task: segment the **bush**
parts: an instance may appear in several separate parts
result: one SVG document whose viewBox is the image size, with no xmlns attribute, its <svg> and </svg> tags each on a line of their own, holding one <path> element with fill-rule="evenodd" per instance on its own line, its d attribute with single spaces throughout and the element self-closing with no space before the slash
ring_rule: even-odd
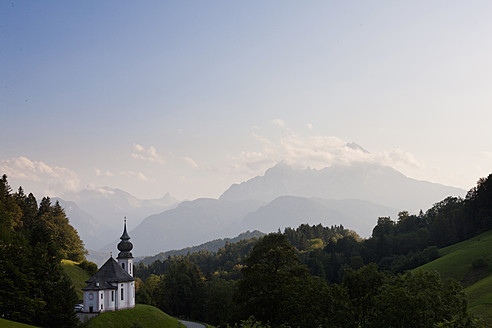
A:
<svg viewBox="0 0 492 328">
<path fill-rule="evenodd" d="M 96 264 L 92 262 L 85 260 L 84 260 L 79 264 L 79 268 L 80 267 L 87 272 L 92 276 L 93 275 L 97 272 L 98 268 Z"/>
<path fill-rule="evenodd" d="M 472 264 L 473 269 L 479 269 L 487 267 L 488 265 L 487 261 L 483 258 L 478 258 L 473 261 Z"/>
</svg>

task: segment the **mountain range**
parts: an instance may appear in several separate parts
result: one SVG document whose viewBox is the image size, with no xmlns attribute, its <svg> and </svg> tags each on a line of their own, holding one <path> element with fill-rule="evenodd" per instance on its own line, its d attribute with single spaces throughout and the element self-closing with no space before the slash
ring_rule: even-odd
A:
<svg viewBox="0 0 492 328">
<path fill-rule="evenodd" d="M 59 198 L 53 198 L 54 201 L 58 200 L 66 212 L 72 225 L 76 228 L 86 245 L 90 249 L 99 249 L 108 243 L 108 236 L 114 237 L 121 233 L 124 218 L 127 217 L 133 226 L 137 226 L 144 219 L 150 215 L 174 208 L 180 202 L 168 193 L 159 199 L 142 200 L 135 197 L 127 192 L 120 189 L 105 187 L 98 188 L 86 189 L 78 192 L 66 194 Z"/>
<path fill-rule="evenodd" d="M 284 164 L 279 164 L 267 170 L 263 176 L 259 176 L 239 184 L 234 184 L 220 196 L 221 200 L 233 200 L 254 199 L 269 202 L 280 196 L 287 195 L 303 197 L 314 197 L 326 199 L 359 199 L 399 209 L 403 209 L 413 212 L 428 209 L 436 202 L 450 195 L 458 195 L 463 196 L 465 191 L 461 189 L 409 178 L 391 167 L 368 163 L 356 163 L 349 165 L 334 165 L 320 170 L 312 169 L 296 169 Z"/>
<path fill-rule="evenodd" d="M 409 178 L 392 168 L 376 164 L 359 163 L 350 165 L 335 165 L 320 170 L 312 169 L 296 169 L 284 164 L 279 164 L 267 170 L 263 176 L 258 176 L 244 182 L 230 186 L 218 199 L 202 198 L 190 201 L 179 202 L 168 194 L 159 200 L 140 200 L 121 190 L 108 188 L 101 188 L 97 190 L 86 190 L 81 193 L 69 195 L 60 202 L 89 249 L 97 249 L 107 254 L 115 251 L 122 228 L 122 217 L 128 217 L 129 231 L 134 247 L 133 252 L 135 256 L 153 255 L 167 250 L 183 248 L 221 238 L 235 236 L 243 232 L 257 230 L 267 233 L 288 227 L 298 227 L 301 223 L 331 225 L 341 225 L 355 231 L 363 237 L 369 237 L 379 217 L 384 216 L 396 217 L 399 211 L 405 210 L 415 214 L 421 209 L 425 211 L 434 204 L 449 196 L 464 196 L 466 192 L 461 189 Z"/>
</svg>

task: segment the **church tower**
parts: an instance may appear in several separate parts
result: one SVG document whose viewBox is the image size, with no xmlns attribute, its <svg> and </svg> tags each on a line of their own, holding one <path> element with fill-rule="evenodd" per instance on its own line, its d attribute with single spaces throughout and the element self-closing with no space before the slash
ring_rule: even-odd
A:
<svg viewBox="0 0 492 328">
<path fill-rule="evenodd" d="M 126 223 L 126 217 L 124 223 L 124 230 L 122 236 L 120 237 L 121 241 L 119 243 L 117 247 L 120 252 L 117 257 L 118 263 L 127 273 L 133 276 L 133 258 L 131 251 L 133 248 L 133 244 L 129 241 L 130 237 L 127 232 Z"/>
</svg>

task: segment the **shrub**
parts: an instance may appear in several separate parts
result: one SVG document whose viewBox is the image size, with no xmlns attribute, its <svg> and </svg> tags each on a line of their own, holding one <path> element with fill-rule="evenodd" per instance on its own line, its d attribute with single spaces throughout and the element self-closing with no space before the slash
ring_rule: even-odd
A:
<svg viewBox="0 0 492 328">
<path fill-rule="evenodd" d="M 79 264 L 79 268 L 80 267 L 87 272 L 92 276 L 93 275 L 97 272 L 98 268 L 96 264 L 92 262 L 85 260 L 84 260 Z"/>
<path fill-rule="evenodd" d="M 487 261 L 483 258 L 478 258 L 473 261 L 472 264 L 473 269 L 478 269 L 487 267 L 488 265 Z"/>
</svg>

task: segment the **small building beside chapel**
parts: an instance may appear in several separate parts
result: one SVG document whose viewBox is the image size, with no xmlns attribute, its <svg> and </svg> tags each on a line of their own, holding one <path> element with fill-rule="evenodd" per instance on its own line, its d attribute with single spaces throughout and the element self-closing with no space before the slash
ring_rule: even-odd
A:
<svg viewBox="0 0 492 328">
<path fill-rule="evenodd" d="M 135 280 L 133 276 L 133 257 L 131 251 L 133 247 L 127 232 L 126 223 L 125 219 L 123 235 L 120 238 L 121 240 L 117 246 L 120 251 L 116 260 L 111 256 L 90 279 L 86 281 L 87 285 L 83 290 L 83 308 L 82 312 L 89 313 L 96 313 L 134 308 L 135 306 Z"/>
</svg>

